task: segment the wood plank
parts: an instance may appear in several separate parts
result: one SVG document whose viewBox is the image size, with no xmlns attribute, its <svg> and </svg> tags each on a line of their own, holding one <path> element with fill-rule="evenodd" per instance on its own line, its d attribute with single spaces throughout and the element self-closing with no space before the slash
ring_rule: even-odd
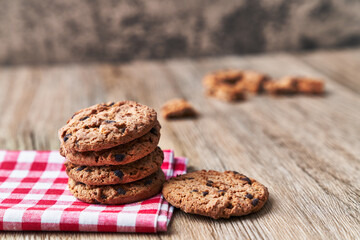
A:
<svg viewBox="0 0 360 240">
<path fill-rule="evenodd" d="M 201 114 L 197 120 L 166 121 L 159 116 L 162 127 L 161 148 L 174 148 L 176 154 L 190 158 L 189 170 L 205 169 L 228 170 L 237 170 L 257 179 L 269 187 L 270 200 L 260 212 L 244 217 L 217 221 L 204 217 L 186 214 L 177 210 L 167 233 L 154 234 L 58 233 L 3 233 L 8 238 L 21 238 L 26 235 L 32 238 L 54 237 L 83 239 L 87 238 L 110 239 L 121 236 L 131 239 L 157 238 L 166 239 L 186 238 L 191 239 L 283 239 L 305 238 L 355 239 L 360 230 L 360 194 L 360 177 L 358 173 L 360 168 L 360 98 L 356 91 L 350 90 L 349 85 L 355 89 L 357 84 L 351 80 L 355 70 L 350 68 L 341 73 L 343 79 L 329 71 L 331 63 L 337 62 L 328 54 L 329 64 L 316 54 L 304 56 L 285 54 L 275 54 L 243 57 L 233 56 L 195 60 L 173 60 L 154 62 L 136 62 L 120 65 L 64 65 L 36 68 L 31 67 L 1 68 L 0 75 L 0 127 L 0 148 L 13 149 L 58 149 L 57 130 L 76 110 L 99 102 L 126 99 L 138 101 L 153 107 L 159 112 L 164 101 L 177 97 L 184 97 L 191 101 Z M 204 96 L 201 79 L 207 72 L 223 68 L 235 68 L 261 70 L 277 78 L 291 73 L 325 78 L 328 93 L 322 97 L 300 96 L 290 97 L 250 96 L 247 101 L 236 104 L 228 104 Z M 355 54 L 339 51 L 335 56 L 341 55 L 346 59 L 351 58 L 355 67 L 360 63 Z M 321 67 L 313 66 L 309 59 L 320 59 Z"/>
</svg>

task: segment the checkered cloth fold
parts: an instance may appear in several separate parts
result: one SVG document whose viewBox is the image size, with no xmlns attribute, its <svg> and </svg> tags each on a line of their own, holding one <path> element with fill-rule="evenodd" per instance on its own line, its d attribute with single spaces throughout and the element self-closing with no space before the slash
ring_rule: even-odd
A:
<svg viewBox="0 0 360 240">
<path fill-rule="evenodd" d="M 173 207 L 166 202 L 161 194 L 140 202 L 122 205 L 104 205 L 88 204 L 80 201 L 73 197 L 67 187 L 67 177 L 63 163 L 65 159 L 56 151 L 0 151 L 0 230 L 13 231 L 81 231 L 104 232 L 151 232 L 166 231 L 173 212 Z M 161 167 L 167 178 L 185 173 L 186 169 L 187 158 L 175 157 L 172 150 L 164 150 L 164 161 Z"/>
</svg>

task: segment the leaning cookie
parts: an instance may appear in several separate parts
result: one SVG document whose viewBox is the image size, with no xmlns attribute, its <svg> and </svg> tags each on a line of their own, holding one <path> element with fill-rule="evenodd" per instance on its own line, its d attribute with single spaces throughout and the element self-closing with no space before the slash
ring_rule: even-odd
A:
<svg viewBox="0 0 360 240">
<path fill-rule="evenodd" d="M 130 163 L 142 158 L 155 150 L 160 138 L 160 125 L 158 121 L 157 123 L 148 133 L 141 137 L 130 142 L 108 149 L 100 151 L 77 152 L 70 149 L 66 149 L 62 143 L 60 150 L 60 154 L 65 157 L 69 161 L 77 165 L 95 166 L 112 165 L 122 165 Z"/>
<path fill-rule="evenodd" d="M 70 162 L 65 163 L 66 168 L 66 172 L 68 176 L 76 181 L 84 183 L 88 185 L 101 185 L 122 184 L 139 180 L 144 178 L 158 171 L 163 161 L 164 157 L 162 150 L 158 148 L 151 153 L 143 158 L 131 163 L 125 165 L 113 166 L 81 166 L 73 164 Z"/>
<path fill-rule="evenodd" d="M 149 198 L 155 195 L 160 192 L 163 184 L 165 180 L 165 176 L 161 169 L 158 172 L 144 179 L 135 182 L 124 184 L 101 186 L 95 186 L 85 185 L 84 183 L 78 182 L 70 178 L 68 182 L 69 190 L 75 197 L 84 202 L 90 203 L 113 204 L 123 204 L 130 203 L 138 201 Z"/>
<path fill-rule="evenodd" d="M 99 104 L 81 110 L 77 112 L 68 120 L 67 124 L 60 129 L 58 133 L 61 144 L 67 149 L 73 149 L 78 152 L 97 151 L 114 147 L 131 141 L 144 135 L 152 129 L 157 122 L 157 114 L 155 110 L 147 106 L 131 101 L 122 101 L 122 102 Z"/>
<path fill-rule="evenodd" d="M 261 209 L 267 200 L 269 194 L 267 188 L 255 180 L 237 172 L 230 171 L 222 172 L 201 170 L 172 178 L 164 184 L 162 192 L 167 201 L 174 206 L 188 213 L 203 215 L 216 219 L 221 218 L 228 218 L 232 216 L 240 216 L 249 214 L 257 211 Z"/>
</svg>

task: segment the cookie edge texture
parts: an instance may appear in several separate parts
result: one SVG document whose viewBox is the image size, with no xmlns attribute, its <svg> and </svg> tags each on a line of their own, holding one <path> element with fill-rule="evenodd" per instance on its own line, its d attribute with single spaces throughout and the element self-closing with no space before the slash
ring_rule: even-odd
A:
<svg viewBox="0 0 360 240">
<path fill-rule="evenodd" d="M 113 171 L 106 171 L 105 174 L 108 178 L 102 178 L 95 176 L 91 177 L 92 173 L 97 169 L 95 168 L 100 168 L 103 166 L 90 166 L 78 165 L 65 163 L 66 168 L 65 170 L 67 175 L 74 180 L 78 182 L 81 182 L 87 185 L 97 185 L 95 186 L 109 185 L 124 184 L 137 181 L 147 177 L 153 174 L 158 171 L 162 164 L 164 159 L 164 155 L 162 150 L 160 148 L 156 148 L 155 150 L 148 155 L 136 161 L 130 163 L 126 165 L 122 165 L 110 166 L 110 168 L 116 169 Z M 143 163 L 145 166 L 145 161 L 152 161 L 157 166 L 154 168 L 148 169 L 147 173 L 144 176 L 144 171 L 138 171 L 134 176 L 129 176 L 128 168 L 141 168 Z M 115 170 L 119 171 L 123 176 L 120 177 L 116 175 Z M 81 177 L 78 175 L 83 173 L 83 170 L 87 176 Z M 80 168 L 84 168 L 77 173 L 73 172 Z M 69 165 L 74 165 L 73 167 L 74 171 L 71 171 Z M 92 171 L 87 173 L 87 169 L 92 169 Z"/>
<path fill-rule="evenodd" d="M 242 216 L 250 214 L 258 211 L 264 206 L 268 199 L 269 195 L 268 189 L 264 185 L 260 183 L 256 180 L 252 178 L 249 178 L 242 174 L 240 176 L 251 181 L 252 184 L 256 184 L 264 190 L 264 193 L 261 199 L 258 200 L 257 205 L 253 207 L 250 211 L 245 212 L 239 211 L 237 213 L 234 207 L 233 213 L 229 213 L 225 214 L 224 212 L 212 211 L 205 212 L 200 210 L 193 206 L 189 207 L 186 206 L 186 201 L 182 201 L 178 202 L 172 200 L 174 199 L 168 196 L 172 192 L 172 188 L 168 184 L 175 178 L 185 178 L 191 174 L 202 172 L 203 173 L 214 172 L 224 174 L 240 174 L 233 171 L 220 172 L 212 170 L 200 170 L 175 177 L 170 179 L 165 182 L 162 191 L 164 198 L 172 205 L 177 208 L 178 208 L 187 213 L 200 215 L 210 217 L 214 219 L 225 218 L 229 218 L 233 216 Z"/>
<path fill-rule="evenodd" d="M 120 205 L 130 203 L 136 202 L 151 198 L 153 196 L 161 192 L 162 187 L 165 180 L 165 175 L 161 169 L 158 172 L 146 178 L 132 183 L 127 184 L 145 184 L 148 179 L 152 179 L 155 176 L 159 178 L 159 182 L 153 182 L 146 187 L 141 189 L 143 190 L 139 192 L 135 195 L 118 195 L 115 199 L 105 200 L 101 197 L 102 188 L 109 188 L 109 187 L 113 188 L 117 187 L 121 188 L 122 184 L 117 185 L 105 186 L 89 186 L 82 183 L 80 185 L 82 188 L 89 188 L 95 192 L 96 197 L 91 199 L 82 197 L 77 194 L 73 189 L 77 182 L 69 177 L 68 186 L 71 193 L 74 197 L 81 201 L 92 204 Z M 87 189 L 85 189 L 85 191 L 90 191 Z"/>
</svg>

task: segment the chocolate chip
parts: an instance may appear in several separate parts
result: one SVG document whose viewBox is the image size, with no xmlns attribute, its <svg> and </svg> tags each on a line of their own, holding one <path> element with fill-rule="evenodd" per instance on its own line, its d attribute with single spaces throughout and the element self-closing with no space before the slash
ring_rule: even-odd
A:
<svg viewBox="0 0 360 240">
<path fill-rule="evenodd" d="M 157 134 L 157 130 L 154 128 L 153 127 L 150 131 L 150 133 L 155 134 Z"/>
<path fill-rule="evenodd" d="M 190 177 L 185 179 L 190 180 L 195 179 L 192 177 Z"/>
<path fill-rule="evenodd" d="M 94 200 L 95 205 L 96 204 L 100 204 L 100 202 L 95 199 Z"/>
<path fill-rule="evenodd" d="M 239 172 L 235 171 L 233 171 L 234 174 L 241 175 Z"/>
<path fill-rule="evenodd" d="M 196 189 L 194 189 L 189 192 L 198 192 L 198 190 Z"/>
<path fill-rule="evenodd" d="M 81 166 L 77 168 L 76 171 L 80 171 L 86 168 L 86 166 Z"/>
<path fill-rule="evenodd" d="M 214 182 L 210 180 L 207 180 L 206 186 L 212 187 L 212 185 Z"/>
<path fill-rule="evenodd" d="M 90 169 L 86 169 L 85 172 L 92 172 L 92 170 Z"/>
<path fill-rule="evenodd" d="M 152 183 L 152 179 L 147 179 L 144 183 L 145 187 L 147 185 L 150 185 Z"/>
<path fill-rule="evenodd" d="M 112 102 L 108 105 L 109 107 L 114 105 L 116 103 Z"/>
<path fill-rule="evenodd" d="M 231 209 L 233 208 L 233 206 L 230 202 L 226 208 Z"/>
<path fill-rule="evenodd" d="M 122 189 L 123 188 L 119 188 L 116 190 L 119 195 L 125 195 L 126 194 L 126 190 Z"/>
<path fill-rule="evenodd" d="M 114 174 L 121 179 L 122 179 L 124 175 L 123 172 L 117 169 L 117 170 L 114 171 Z"/>
<path fill-rule="evenodd" d="M 223 190 L 218 190 L 218 193 L 225 193 L 227 191 Z"/>
<path fill-rule="evenodd" d="M 76 113 L 72 115 L 71 119 L 73 119 L 76 114 Z"/>
<path fill-rule="evenodd" d="M 126 127 L 122 128 L 120 130 L 121 133 L 124 133 L 126 129 Z"/>
<path fill-rule="evenodd" d="M 106 199 L 108 197 L 106 195 L 102 194 L 101 197 L 102 199 Z"/>
<path fill-rule="evenodd" d="M 105 123 L 116 123 L 116 121 L 110 120 L 105 120 Z"/>
<path fill-rule="evenodd" d="M 66 134 L 63 139 L 64 142 L 66 142 L 72 134 L 70 133 L 71 134 Z"/>
<path fill-rule="evenodd" d="M 253 206 L 256 206 L 258 204 L 259 200 L 260 199 L 256 198 L 254 199 L 253 199 L 251 203 L 252 203 Z"/>
<path fill-rule="evenodd" d="M 205 196 L 209 194 L 209 192 L 205 191 L 201 193 L 203 194 L 201 195 Z"/>
<path fill-rule="evenodd" d="M 80 182 L 76 182 L 75 185 L 86 185 L 84 183 Z"/>
<path fill-rule="evenodd" d="M 82 118 L 81 117 L 80 121 L 83 121 L 89 118 L 90 117 L 86 116 Z"/>
<path fill-rule="evenodd" d="M 242 178 L 240 179 L 249 183 L 248 184 L 252 185 L 250 184 L 252 184 L 251 180 L 247 177 Z"/>
<path fill-rule="evenodd" d="M 116 154 L 115 157 L 115 161 L 119 162 L 123 161 L 126 156 L 125 154 Z"/>
<path fill-rule="evenodd" d="M 248 195 L 247 193 L 245 197 L 249 199 L 252 199 L 253 197 L 253 195 L 248 193 Z"/>
</svg>

